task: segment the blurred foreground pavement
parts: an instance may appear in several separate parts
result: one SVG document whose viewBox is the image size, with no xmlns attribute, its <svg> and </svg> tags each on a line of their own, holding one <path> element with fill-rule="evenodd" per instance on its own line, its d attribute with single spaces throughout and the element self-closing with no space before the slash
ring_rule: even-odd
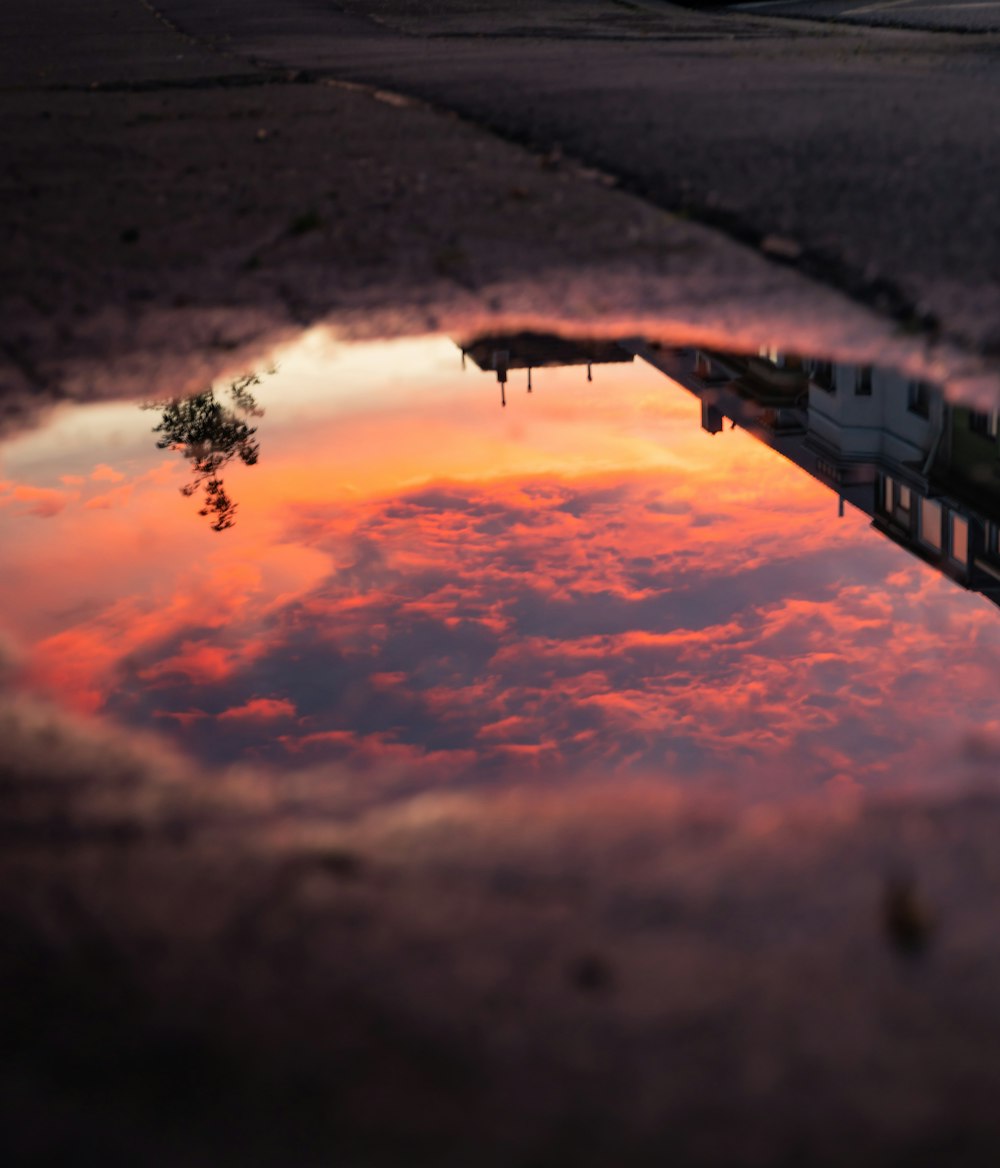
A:
<svg viewBox="0 0 1000 1168">
<path fill-rule="evenodd" d="M 198 1164 L 545 1165 L 984 1164 L 994 1162 L 1000 1145 L 995 1099 L 1000 1083 L 1000 942 L 996 928 L 1000 810 L 995 798 L 865 808 L 851 802 L 803 811 L 734 813 L 659 789 L 581 787 L 562 795 L 521 792 L 370 799 L 330 771 L 267 780 L 249 773 L 197 774 L 188 763 L 21 706 L 4 714 L 1 770 L 3 1117 L 6 1163 Z"/>
</svg>

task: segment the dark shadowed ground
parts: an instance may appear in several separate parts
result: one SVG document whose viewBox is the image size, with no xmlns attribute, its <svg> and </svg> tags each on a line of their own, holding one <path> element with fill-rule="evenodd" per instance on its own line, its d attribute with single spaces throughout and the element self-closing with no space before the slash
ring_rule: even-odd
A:
<svg viewBox="0 0 1000 1168">
<path fill-rule="evenodd" d="M 646 790 L 579 789 L 571 800 L 522 792 L 484 798 L 429 795 L 366 809 L 328 772 L 275 782 L 193 773 L 184 764 L 68 727 L 23 708 L 5 717 L 3 897 L 4 1129 L 16 1163 L 70 1163 L 84 1147 L 103 1163 L 607 1164 L 988 1163 L 998 1139 L 993 1101 L 998 1075 L 996 803 L 968 798 L 950 805 L 742 814 Z"/>
</svg>

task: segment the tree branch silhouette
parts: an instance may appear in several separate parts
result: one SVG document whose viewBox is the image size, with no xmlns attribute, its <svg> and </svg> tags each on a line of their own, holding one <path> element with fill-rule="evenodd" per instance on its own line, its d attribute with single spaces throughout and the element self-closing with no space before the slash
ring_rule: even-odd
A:
<svg viewBox="0 0 1000 1168">
<path fill-rule="evenodd" d="M 248 419 L 262 417 L 264 411 L 258 407 L 250 388 L 260 384 L 260 375 L 252 373 L 236 379 L 225 392 L 228 402 L 218 399 L 213 388 L 189 398 L 147 403 L 141 408 L 162 410 L 162 419 L 152 432 L 162 435 L 156 442 L 157 449 L 181 451 L 192 467 L 193 477 L 180 491 L 187 498 L 203 492 L 203 504 L 198 514 L 212 519 L 212 529 L 219 532 L 234 526 L 237 505 L 226 491 L 222 476 L 223 468 L 237 458 L 246 466 L 255 465 L 259 455 L 259 444 L 255 439 L 256 427 L 250 425 Z"/>
</svg>

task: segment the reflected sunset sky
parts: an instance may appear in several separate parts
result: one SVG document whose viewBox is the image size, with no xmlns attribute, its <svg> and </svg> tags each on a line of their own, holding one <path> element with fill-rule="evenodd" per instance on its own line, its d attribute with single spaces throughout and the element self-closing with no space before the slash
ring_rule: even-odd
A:
<svg viewBox="0 0 1000 1168">
<path fill-rule="evenodd" d="M 1000 736 L 995 684 L 1000 656 L 1000 612 L 883 539 L 859 512 L 838 519 L 836 495 L 742 431 L 702 432 L 698 400 L 643 363 L 595 368 L 593 384 L 579 368 L 536 371 L 532 396 L 512 373 L 504 411 L 492 376 L 460 368 L 459 351 L 444 338 L 343 347 L 316 332 L 288 350 L 258 388 L 260 463 L 226 469 L 225 485 L 238 504 L 236 527 L 217 534 L 180 492 L 188 469 L 179 453 L 155 449 L 155 413 L 122 404 L 72 408 L 0 448 L 0 525 L 5 551 L 0 630 L 20 686 L 76 711 L 164 734 L 201 760 L 298 767 L 335 760 L 363 775 L 388 764 L 429 785 L 633 778 L 779 799 L 825 787 L 884 791 L 946 784 L 948 754 L 963 737 Z"/>
</svg>

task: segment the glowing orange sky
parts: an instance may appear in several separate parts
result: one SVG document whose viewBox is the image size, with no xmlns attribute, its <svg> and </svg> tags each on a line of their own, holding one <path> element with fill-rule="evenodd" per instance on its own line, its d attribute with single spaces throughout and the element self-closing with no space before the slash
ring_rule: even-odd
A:
<svg viewBox="0 0 1000 1168">
<path fill-rule="evenodd" d="M 557 774 L 638 774 L 687 783 L 761 785 L 774 795 L 825 783 L 914 784 L 963 727 L 1000 731 L 991 693 L 1000 640 L 1000 614 L 882 540 L 857 513 L 837 520 L 835 499 L 825 488 L 743 433 L 703 434 L 696 400 L 646 366 L 598 368 L 590 386 L 579 369 L 537 372 L 531 398 L 513 383 L 503 412 L 490 376 L 458 372 L 457 351 L 441 339 L 336 351 L 313 335 L 261 386 L 260 463 L 225 474 L 240 509 L 236 528 L 215 534 L 179 490 L 186 470 L 179 455 L 155 450 L 151 414 L 121 405 L 68 414 L 0 452 L 0 522 L 5 548 L 2 633 L 16 646 L 23 682 L 76 709 L 160 729 L 204 757 L 306 762 L 339 757 L 363 770 L 388 759 L 436 782 Z"/>
</svg>

